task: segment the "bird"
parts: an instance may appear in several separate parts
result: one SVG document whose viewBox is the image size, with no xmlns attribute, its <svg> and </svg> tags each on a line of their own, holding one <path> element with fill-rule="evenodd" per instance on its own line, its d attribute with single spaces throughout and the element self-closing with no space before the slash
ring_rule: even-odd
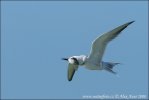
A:
<svg viewBox="0 0 149 100">
<path fill-rule="evenodd" d="M 109 62 L 102 61 L 103 56 L 106 48 L 109 42 L 113 40 L 115 38 L 128 26 L 134 22 L 135 21 L 131 21 L 129 22 L 128 22 L 115 28 L 114 29 L 107 32 L 97 37 L 92 43 L 91 50 L 90 49 L 90 54 L 88 56 L 84 55 L 77 56 L 73 56 L 66 58 L 62 58 L 62 60 L 64 60 L 68 61 L 68 68 L 67 77 L 68 81 L 71 81 L 76 71 L 78 70 L 79 66 L 83 66 L 88 69 L 91 70 L 105 70 L 111 73 L 116 74 L 118 74 L 112 70 L 114 66 L 119 64 L 121 63 Z"/>
</svg>

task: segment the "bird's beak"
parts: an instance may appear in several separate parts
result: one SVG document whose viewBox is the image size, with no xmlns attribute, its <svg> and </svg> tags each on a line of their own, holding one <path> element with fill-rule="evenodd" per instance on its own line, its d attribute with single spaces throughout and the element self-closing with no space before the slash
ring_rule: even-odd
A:
<svg viewBox="0 0 149 100">
<path fill-rule="evenodd" d="M 62 58 L 62 60 L 64 60 L 68 61 L 68 58 Z"/>
</svg>

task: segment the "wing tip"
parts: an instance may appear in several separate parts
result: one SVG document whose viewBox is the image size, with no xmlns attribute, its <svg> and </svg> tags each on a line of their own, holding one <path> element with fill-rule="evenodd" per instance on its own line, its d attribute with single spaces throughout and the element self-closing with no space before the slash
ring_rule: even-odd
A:
<svg viewBox="0 0 149 100">
<path fill-rule="evenodd" d="M 72 76 L 69 77 L 68 75 L 68 80 L 69 82 L 73 80 L 72 79 L 74 74 L 73 72 Z"/>
<path fill-rule="evenodd" d="M 68 79 L 69 83 L 72 79 Z"/>
<path fill-rule="evenodd" d="M 126 24 L 129 25 L 135 22 L 136 21 L 131 21 Z"/>
</svg>

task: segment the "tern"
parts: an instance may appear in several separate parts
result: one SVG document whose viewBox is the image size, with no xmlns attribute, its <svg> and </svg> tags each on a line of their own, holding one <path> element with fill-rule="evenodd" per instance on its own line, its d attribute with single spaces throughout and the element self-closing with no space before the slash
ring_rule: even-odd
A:
<svg viewBox="0 0 149 100">
<path fill-rule="evenodd" d="M 95 39 L 92 43 L 91 50 L 89 56 L 82 55 L 78 56 L 74 56 L 67 58 L 62 58 L 62 60 L 64 60 L 68 61 L 68 71 L 67 75 L 68 81 L 71 81 L 74 75 L 75 71 L 77 71 L 77 70 L 79 66 L 83 66 L 88 69 L 91 70 L 105 70 L 114 74 L 115 74 L 117 73 L 112 70 L 115 65 L 119 64 L 120 63 L 108 62 L 102 61 L 102 60 L 104 53 L 105 50 L 108 43 L 116 37 L 129 25 L 135 21 L 130 21 L 132 22 L 128 22 L 110 31 L 103 34 Z"/>
</svg>

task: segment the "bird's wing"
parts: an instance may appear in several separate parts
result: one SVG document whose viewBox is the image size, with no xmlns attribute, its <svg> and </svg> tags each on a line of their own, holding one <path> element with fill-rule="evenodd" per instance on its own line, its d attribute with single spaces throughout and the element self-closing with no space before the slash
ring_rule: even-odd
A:
<svg viewBox="0 0 149 100">
<path fill-rule="evenodd" d="M 134 22 L 135 21 L 131 21 L 131 22 L 126 23 L 108 32 L 100 36 L 93 41 L 90 55 L 89 56 L 89 60 L 95 63 L 95 64 L 99 64 L 101 61 L 105 50 L 106 46 L 108 43 L 110 41 L 120 34 L 120 32 L 124 30 L 127 26 Z"/>
<path fill-rule="evenodd" d="M 74 65 L 69 63 L 68 68 L 68 80 L 71 81 L 76 70 L 77 70 L 78 66 L 79 65 Z"/>
</svg>

